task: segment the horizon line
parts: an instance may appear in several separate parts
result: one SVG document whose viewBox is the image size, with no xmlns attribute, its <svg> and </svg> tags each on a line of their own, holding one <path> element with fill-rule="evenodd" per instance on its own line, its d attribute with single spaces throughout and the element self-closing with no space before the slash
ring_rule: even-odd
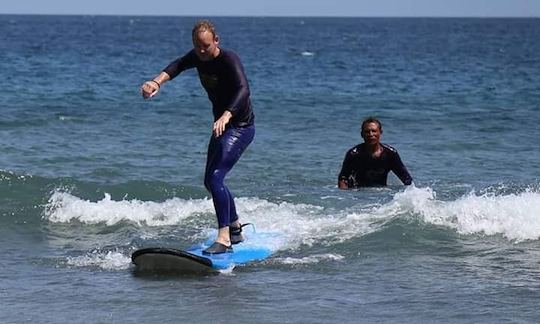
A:
<svg viewBox="0 0 540 324">
<path fill-rule="evenodd" d="M 125 14 L 103 13 L 94 14 L 84 13 L 4 13 L 0 12 L 0 16 L 92 16 L 125 17 L 177 17 L 192 18 L 199 17 L 222 18 L 360 18 L 364 19 L 369 18 L 384 18 L 407 19 L 421 18 L 424 19 L 538 19 L 540 16 L 486 16 L 478 16 L 470 15 L 458 16 L 448 16 L 426 15 L 412 16 L 406 15 L 402 16 L 382 15 L 360 16 L 346 15 L 200 15 L 196 14 L 182 15 L 160 14 Z"/>
</svg>

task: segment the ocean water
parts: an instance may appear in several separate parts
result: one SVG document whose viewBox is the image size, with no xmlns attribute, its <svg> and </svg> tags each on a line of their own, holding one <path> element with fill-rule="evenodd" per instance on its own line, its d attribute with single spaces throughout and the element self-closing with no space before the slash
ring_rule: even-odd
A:
<svg viewBox="0 0 540 324">
<path fill-rule="evenodd" d="M 235 50 L 242 58 L 251 87 L 257 126 L 256 138 L 228 178 L 242 221 L 254 223 L 259 231 L 280 233 L 282 240 L 272 243 L 273 257 L 214 276 L 141 276 L 134 271 L 129 255 L 138 248 L 157 245 L 184 249 L 203 240 L 216 226 L 212 203 L 202 183 L 206 149 L 212 122 L 210 105 L 194 71 L 187 72 L 165 86 L 155 99 L 143 101 L 138 86 L 191 47 L 190 31 L 196 17 L 36 16 L 0 16 L 0 186 L 0 323 L 214 322 L 218 323 L 451 322 L 538 322 L 540 290 L 540 130 L 540 19 L 215 18 L 223 47 Z M 382 119 L 384 142 L 396 147 L 414 178 L 414 186 L 404 187 L 391 175 L 388 187 L 341 191 L 335 185 L 345 151 L 360 142 L 359 126 L 362 119 L 373 115 Z"/>
</svg>

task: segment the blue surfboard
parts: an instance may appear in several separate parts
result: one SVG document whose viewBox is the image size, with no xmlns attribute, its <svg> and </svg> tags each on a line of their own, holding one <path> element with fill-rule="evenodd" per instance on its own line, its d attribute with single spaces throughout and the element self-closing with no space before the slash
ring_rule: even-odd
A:
<svg viewBox="0 0 540 324">
<path fill-rule="evenodd" d="M 272 254 L 271 242 L 266 239 L 277 236 L 273 233 L 255 233 L 248 235 L 246 241 L 239 244 L 233 245 L 233 253 L 227 253 L 211 255 L 206 255 L 201 252 L 213 243 L 213 239 L 209 239 L 204 243 L 190 248 L 186 250 L 162 247 L 155 247 L 145 248 L 135 251 L 132 255 L 132 261 L 135 265 L 137 271 L 148 272 L 200 273 L 210 273 L 233 268 L 238 265 L 244 265 L 251 262 L 264 260 Z"/>
</svg>

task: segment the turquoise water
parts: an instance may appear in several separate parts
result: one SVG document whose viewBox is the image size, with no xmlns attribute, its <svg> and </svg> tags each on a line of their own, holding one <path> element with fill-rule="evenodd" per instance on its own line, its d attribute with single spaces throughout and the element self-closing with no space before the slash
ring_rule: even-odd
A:
<svg viewBox="0 0 540 324">
<path fill-rule="evenodd" d="M 157 98 L 143 102 L 138 86 L 191 47 L 190 32 L 195 17 L 0 16 L 0 87 L 4 90 L 0 102 L 0 240 L 5 255 L 0 274 L 0 316 L 2 323 L 39 322 L 230 322 L 434 322 L 535 322 L 539 315 L 536 302 L 540 294 L 540 174 L 539 169 L 540 69 L 539 19 L 215 18 L 223 46 L 235 50 L 242 58 L 251 87 L 257 126 L 256 138 L 226 181 L 235 195 L 242 221 L 255 223 L 259 231 L 279 233 L 281 240 L 267 242 L 273 253 L 272 258 L 214 276 L 199 277 L 137 276 L 130 262 L 131 252 L 148 245 L 187 248 L 204 240 L 216 225 L 212 203 L 202 183 L 206 148 L 212 122 L 210 105 L 193 70 L 166 85 Z M 360 142 L 359 123 L 372 114 L 383 121 L 383 141 L 398 149 L 416 184 L 406 189 L 392 176 L 389 187 L 344 191 L 336 189 L 337 176 L 346 150 Z"/>
</svg>

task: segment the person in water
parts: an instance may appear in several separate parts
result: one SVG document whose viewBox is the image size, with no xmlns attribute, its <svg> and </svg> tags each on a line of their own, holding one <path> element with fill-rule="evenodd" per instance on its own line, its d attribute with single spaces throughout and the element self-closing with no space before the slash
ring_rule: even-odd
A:
<svg viewBox="0 0 540 324">
<path fill-rule="evenodd" d="M 388 145 L 380 143 L 380 139 L 383 131 L 381 122 L 375 118 L 371 117 L 364 120 L 361 127 L 361 135 L 364 142 L 348 150 L 344 159 L 341 171 L 338 178 L 338 187 L 341 189 L 375 186 L 387 186 L 387 176 L 390 171 L 394 172 L 401 181 L 406 185 L 410 185 L 413 180 L 407 169 L 402 162 L 397 150 Z"/>
<path fill-rule="evenodd" d="M 233 196 L 224 182 L 225 177 L 239 159 L 243 152 L 253 140 L 255 132 L 254 117 L 250 97 L 250 90 L 243 66 L 237 54 L 232 51 L 219 47 L 219 38 L 213 24 L 207 20 L 203 20 L 196 23 L 192 30 L 192 39 L 194 48 L 168 65 L 161 73 L 141 86 L 142 96 L 146 99 L 154 97 L 159 91 L 163 84 L 173 79 L 182 72 L 188 69 L 196 68 L 202 85 L 206 91 L 211 102 L 214 119 L 212 134 L 209 140 L 204 185 L 211 194 L 217 218 L 219 231 L 214 243 L 202 252 L 206 254 L 219 254 L 233 251 L 232 244 L 240 243 L 243 239 L 242 234 L 242 228 L 236 210 Z"/>
</svg>

